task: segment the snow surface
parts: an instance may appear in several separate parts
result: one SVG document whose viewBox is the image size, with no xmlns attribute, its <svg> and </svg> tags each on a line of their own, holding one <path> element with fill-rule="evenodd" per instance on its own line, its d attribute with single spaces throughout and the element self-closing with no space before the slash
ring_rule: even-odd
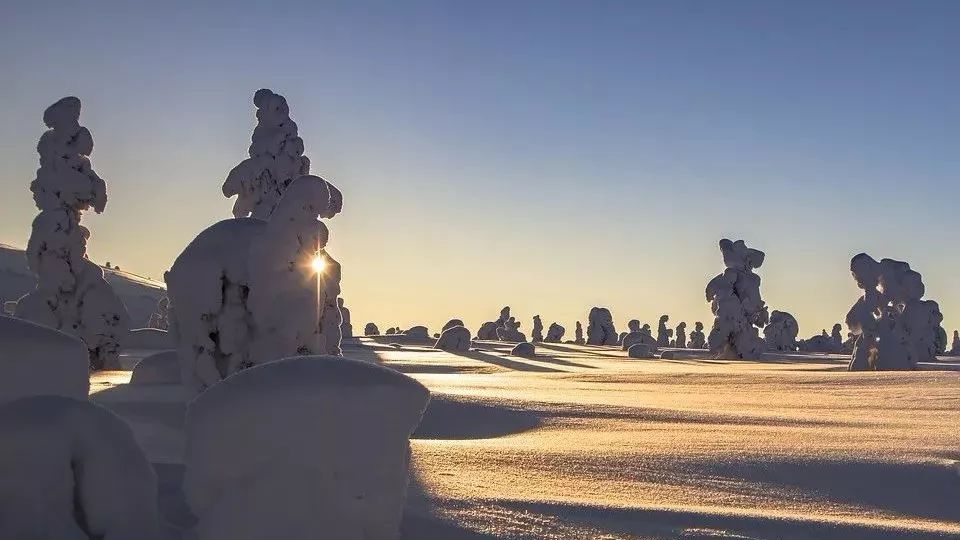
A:
<svg viewBox="0 0 960 540">
<path fill-rule="evenodd" d="M 172 349 L 176 346 L 172 337 L 167 331 L 156 328 L 138 328 L 136 329 L 131 329 L 127 337 L 124 341 L 124 348 L 133 349 Z"/>
<path fill-rule="evenodd" d="M 430 388 L 433 398 L 412 440 L 411 480 L 401 536 L 404 540 L 553 539 L 862 539 L 866 540 L 960 538 L 960 430 L 955 429 L 960 407 L 960 364 L 931 363 L 914 372 L 846 372 L 847 358 L 839 355 L 767 353 L 762 362 L 711 360 L 707 350 L 674 350 L 676 360 L 629 360 L 626 352 L 607 347 L 541 343 L 534 359 L 511 357 L 509 343 L 478 342 L 470 352 L 457 354 L 409 345 L 397 350 L 387 344 L 394 336 L 382 336 L 345 348 L 345 356 L 383 364 L 409 374 Z M 169 520 L 190 523 L 177 487 L 184 440 L 176 386 L 128 386 L 114 373 L 94 374 L 93 398 L 127 417 L 170 489 L 162 507 Z M 238 419 L 238 428 L 254 425 Z"/>
<path fill-rule="evenodd" d="M 198 540 L 260 540 L 268 538 L 307 540 L 316 538 L 385 540 L 396 537 L 404 505 L 410 452 L 408 438 L 420 420 L 430 394 L 420 383 L 395 371 L 368 363 L 331 356 L 302 356 L 272 362 L 243 371 L 212 387 L 191 402 L 187 411 L 184 493 L 197 519 Z"/>
<path fill-rule="evenodd" d="M 130 384 L 179 384 L 181 380 L 181 369 L 176 351 L 170 350 L 149 355 L 140 360 L 133 369 L 130 378 Z"/>
<path fill-rule="evenodd" d="M 445 328 L 435 343 L 434 348 L 454 352 L 464 352 L 469 350 L 471 346 L 471 332 L 463 326 L 459 325 Z"/>
<path fill-rule="evenodd" d="M 86 346 L 79 339 L 48 327 L 12 317 L 0 316 L 0 403 L 28 396 L 41 395 L 51 395 L 85 399 L 89 391 L 89 358 Z"/>
<path fill-rule="evenodd" d="M 33 396 L 0 405 L 0 502 L 0 539 L 88 540 L 92 538 L 107 540 L 159 540 L 162 536 L 159 514 L 157 479 L 128 425 L 113 413 L 96 404 L 58 396 Z"/>
</svg>

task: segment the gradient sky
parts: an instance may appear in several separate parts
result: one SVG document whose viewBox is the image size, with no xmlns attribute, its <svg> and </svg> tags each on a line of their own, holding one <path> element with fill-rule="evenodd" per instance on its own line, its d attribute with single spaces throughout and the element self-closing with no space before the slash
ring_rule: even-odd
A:
<svg viewBox="0 0 960 540">
<path fill-rule="evenodd" d="M 158 278 L 199 230 L 230 215 L 231 203 L 219 191 L 227 172 L 244 158 L 255 121 L 251 94 L 264 86 L 286 96 L 316 173 L 342 188 L 345 211 L 330 222 L 332 254 L 343 263 L 343 292 L 357 331 L 370 319 L 382 326 L 440 325 L 451 317 L 462 317 L 472 329 L 510 303 L 527 333 L 534 313 L 571 328 L 594 305 L 609 306 L 619 327 L 632 317 L 655 325 L 659 314 L 710 324 L 702 289 L 722 268 L 717 239 L 742 238 L 768 255 L 760 274 L 767 304 L 796 314 L 804 338 L 842 319 L 858 295 L 847 265 L 856 252 L 906 260 L 924 276 L 929 297 L 939 301 L 949 330 L 960 326 L 958 211 L 960 207 L 960 1 L 664 2 L 251 2 L 48 2 L 6 0 L 0 8 L 0 242 L 24 246 L 35 211 L 27 188 L 36 170 L 42 109 L 66 94 L 83 99 L 82 122 L 94 135 L 93 167 L 108 183 L 109 202 L 104 215 L 84 215 L 91 232 L 90 258 Z"/>
</svg>

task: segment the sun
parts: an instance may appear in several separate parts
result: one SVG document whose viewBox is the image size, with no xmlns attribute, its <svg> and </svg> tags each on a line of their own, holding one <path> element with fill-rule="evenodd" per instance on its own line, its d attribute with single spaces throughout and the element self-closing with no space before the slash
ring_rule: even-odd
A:
<svg viewBox="0 0 960 540">
<path fill-rule="evenodd" d="M 321 255 L 317 255 L 311 260 L 310 265 L 313 270 L 317 273 L 322 273 L 326 266 L 326 259 Z"/>
</svg>

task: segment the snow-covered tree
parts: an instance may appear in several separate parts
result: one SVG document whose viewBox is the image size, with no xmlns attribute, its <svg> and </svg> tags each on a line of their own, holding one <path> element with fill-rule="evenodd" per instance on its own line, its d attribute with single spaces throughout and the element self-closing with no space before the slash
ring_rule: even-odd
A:
<svg viewBox="0 0 960 540">
<path fill-rule="evenodd" d="M 850 268 L 853 276 L 863 293 L 848 313 L 846 322 L 850 330 L 857 338 L 849 367 L 850 371 L 871 370 L 916 370 L 919 362 L 933 362 L 946 345 L 946 334 L 941 325 L 943 318 L 936 301 L 923 299 L 926 290 L 921 275 L 910 268 L 908 263 L 891 259 L 877 261 L 863 252 L 852 258 Z"/>
<path fill-rule="evenodd" d="M 104 210 L 107 200 L 105 183 L 92 169 L 89 157 L 94 147 L 91 133 L 79 123 L 81 103 L 77 97 L 65 97 L 47 108 L 42 118 L 49 129 L 41 136 L 37 148 L 40 158 L 40 167 L 31 186 L 34 201 L 40 212 L 33 222 L 31 235 L 26 252 L 30 269 L 38 278 L 37 288 L 19 300 L 16 310 L 17 316 L 81 337 L 89 350 L 90 364 L 93 369 L 119 369 L 120 342 L 129 330 L 129 317 L 123 304 L 104 278 L 102 269 L 87 259 L 86 250 L 89 232 L 80 222 L 82 212 L 92 209 L 99 214 Z"/>
<path fill-rule="evenodd" d="M 760 295 L 760 277 L 753 271 L 762 265 L 765 256 L 763 252 L 746 246 L 743 240 L 732 241 L 728 239 L 722 239 L 719 244 L 726 270 L 709 281 L 705 291 L 706 299 L 711 305 L 715 320 L 708 338 L 709 349 L 717 357 L 734 359 L 741 358 L 758 358 L 765 346 L 765 342 L 760 338 L 758 329 L 766 325 L 769 318 L 768 310 Z"/>
</svg>

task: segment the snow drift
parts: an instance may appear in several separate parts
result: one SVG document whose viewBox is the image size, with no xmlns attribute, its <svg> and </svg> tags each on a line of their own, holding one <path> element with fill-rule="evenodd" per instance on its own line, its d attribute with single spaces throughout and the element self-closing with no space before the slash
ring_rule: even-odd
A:
<svg viewBox="0 0 960 540">
<path fill-rule="evenodd" d="M 158 511 L 158 492 L 155 474 L 127 424 L 111 412 L 96 404 L 58 396 L 34 396 L 20 399 L 0 406 L 0 503 L 0 539 L 88 540 L 94 538 L 109 540 L 161 540 L 161 529 Z"/>
<path fill-rule="evenodd" d="M 87 348 L 79 339 L 48 327 L 15 318 L 0 316 L 0 395 L 0 402 L 11 401 L 22 397 L 38 395 L 51 395 L 86 400 L 89 392 L 89 360 Z"/>
<path fill-rule="evenodd" d="M 411 378 L 379 365 L 329 356 L 306 356 L 285 359 L 248 369 L 210 388 L 190 403 L 187 413 L 184 493 L 198 521 L 195 532 L 198 540 L 283 538 L 289 540 L 324 538 L 381 540 L 396 538 L 403 510 L 410 453 L 409 436 L 419 422 L 430 396 L 426 388 Z"/>
</svg>

